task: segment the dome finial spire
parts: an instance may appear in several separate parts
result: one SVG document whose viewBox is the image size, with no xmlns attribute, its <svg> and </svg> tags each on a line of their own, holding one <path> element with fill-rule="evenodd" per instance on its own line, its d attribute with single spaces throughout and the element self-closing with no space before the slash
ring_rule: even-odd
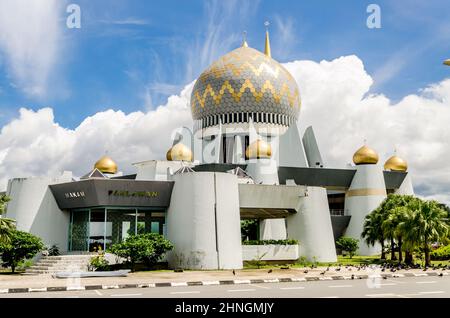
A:
<svg viewBox="0 0 450 318">
<path fill-rule="evenodd" d="M 243 38 L 242 47 L 248 47 L 247 38 L 247 31 L 244 31 L 243 34 Z"/>
<path fill-rule="evenodd" d="M 265 48 L 264 52 L 266 56 L 271 57 L 271 49 L 270 44 L 269 31 L 268 29 L 270 25 L 270 22 L 268 21 L 267 20 L 264 24 L 266 28 L 265 43 Z"/>
</svg>

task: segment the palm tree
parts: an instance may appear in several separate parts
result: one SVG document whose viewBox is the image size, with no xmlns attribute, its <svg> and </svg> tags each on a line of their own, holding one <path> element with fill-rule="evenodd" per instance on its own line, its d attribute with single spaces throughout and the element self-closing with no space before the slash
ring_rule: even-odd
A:
<svg viewBox="0 0 450 318">
<path fill-rule="evenodd" d="M 390 210 L 386 219 L 382 223 L 382 229 L 385 234 L 386 235 L 391 238 L 391 244 L 394 244 L 394 239 L 396 240 L 397 244 L 399 257 L 398 258 L 399 263 L 403 262 L 402 251 L 402 232 L 400 231 L 398 226 L 400 223 L 403 215 L 401 206 Z M 395 258 L 395 249 L 391 246 L 391 259 L 394 260 Z"/>
<path fill-rule="evenodd" d="M 4 195 L 0 195 L 0 243 L 4 243 L 10 241 L 12 231 L 15 229 L 15 220 L 7 218 L 5 218 L 2 216 L 6 210 L 6 205 L 10 200 L 9 196 Z"/>
<path fill-rule="evenodd" d="M 384 246 L 385 240 L 384 234 L 381 227 L 383 219 L 383 215 L 379 206 L 378 208 L 374 210 L 366 216 L 363 227 L 363 231 L 361 236 L 365 241 L 368 245 L 374 246 L 376 243 L 380 243 L 381 247 L 381 258 L 382 260 L 386 258 L 385 254 L 385 250 Z"/>
<path fill-rule="evenodd" d="M 391 259 L 396 261 L 395 248 L 396 244 L 399 257 L 398 258 L 399 262 L 403 262 L 403 233 L 399 226 L 399 225 L 403 220 L 405 209 L 407 209 L 408 205 L 415 200 L 414 196 L 409 195 L 389 194 L 380 206 L 382 211 L 383 211 L 384 219 L 381 226 L 385 237 L 390 239 L 391 243 Z"/>
<path fill-rule="evenodd" d="M 425 255 L 425 266 L 430 266 L 431 262 L 430 257 L 430 246 L 433 242 L 437 242 L 449 235 L 450 227 L 446 220 L 447 212 L 439 206 L 439 203 L 435 201 L 424 201 L 416 198 L 408 207 L 408 212 L 404 214 L 404 221 L 399 225 L 407 242 L 408 246 L 421 245 Z"/>
</svg>

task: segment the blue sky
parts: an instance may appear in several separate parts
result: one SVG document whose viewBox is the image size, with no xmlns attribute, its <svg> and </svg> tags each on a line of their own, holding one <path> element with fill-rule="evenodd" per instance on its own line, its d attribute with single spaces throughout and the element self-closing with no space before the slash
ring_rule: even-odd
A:
<svg viewBox="0 0 450 318">
<path fill-rule="evenodd" d="M 67 15 L 64 4 L 58 10 L 58 27 L 62 29 L 57 51 L 49 75 L 45 92 L 39 95 L 29 94 L 17 83 L 7 57 L 0 50 L 0 127 L 16 117 L 20 106 L 36 110 L 49 105 L 54 109 L 55 121 L 68 128 L 74 128 L 86 117 L 110 108 L 126 112 L 145 111 L 165 103 L 168 96 L 179 93 L 182 88 L 196 78 L 215 58 L 240 45 L 242 31 L 247 30 L 249 45 L 262 50 L 264 37 L 264 22 L 269 19 L 273 57 L 282 62 L 307 59 L 315 61 L 335 59 L 340 56 L 355 54 L 363 61 L 367 72 L 375 79 L 370 93 L 383 93 L 394 101 L 449 76 L 450 69 L 442 66 L 442 60 L 450 57 L 450 23 L 448 6 L 445 1 L 273 1 L 234 1 L 166 0 L 162 1 L 74 0 L 81 8 L 81 29 L 68 29 L 64 26 Z M 366 28 L 367 5 L 376 2 L 381 8 L 381 29 Z"/>
</svg>

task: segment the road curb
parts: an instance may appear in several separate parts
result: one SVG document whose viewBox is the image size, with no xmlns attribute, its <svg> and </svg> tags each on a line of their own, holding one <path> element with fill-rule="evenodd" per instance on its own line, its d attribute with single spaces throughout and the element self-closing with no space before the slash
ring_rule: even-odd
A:
<svg viewBox="0 0 450 318">
<path fill-rule="evenodd" d="M 219 285 L 231 285 L 254 284 L 290 282 L 330 281 L 337 280 L 367 279 L 372 278 L 393 278 L 416 277 L 425 277 L 450 276 L 450 272 L 429 272 L 427 273 L 415 273 L 393 274 L 388 273 L 367 274 L 339 275 L 323 277 L 317 276 L 311 276 L 288 278 L 284 277 L 267 279 L 226 280 L 210 281 L 169 282 L 130 284 L 106 285 L 65 286 L 33 287 L 35 288 L 14 288 L 0 289 L 0 294 L 36 293 L 41 292 L 72 291 L 112 289 L 148 288 L 169 287 L 204 286 Z"/>
</svg>

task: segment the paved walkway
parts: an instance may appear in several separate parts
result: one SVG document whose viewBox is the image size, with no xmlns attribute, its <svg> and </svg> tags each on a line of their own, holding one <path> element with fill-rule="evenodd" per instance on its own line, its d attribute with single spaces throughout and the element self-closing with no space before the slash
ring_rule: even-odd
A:
<svg viewBox="0 0 450 318">
<path fill-rule="evenodd" d="M 388 277 L 419 276 L 438 275 L 442 273 L 448 277 L 450 271 L 432 270 L 425 272 L 422 270 L 404 270 L 393 272 L 387 271 L 382 273 L 379 268 L 373 269 L 367 268 L 359 271 L 355 268 L 348 268 L 342 267 L 340 271 L 336 271 L 335 266 L 326 271 L 326 266 L 313 269 L 308 268 L 282 269 L 274 269 L 269 273 L 269 269 L 249 270 L 236 270 L 234 276 L 232 270 L 214 271 L 186 271 L 179 273 L 171 271 L 144 272 L 130 273 L 127 277 L 77 278 L 60 279 L 49 276 L 0 275 L 0 290 L 19 288 L 31 288 L 36 289 L 50 287 L 73 286 L 90 286 L 101 285 L 106 286 L 134 284 L 139 284 L 172 283 L 172 284 L 190 282 L 199 282 L 238 281 L 255 280 L 286 279 L 287 281 L 329 279 L 348 279 L 353 275 L 357 278 L 367 278 L 368 275 L 387 275 Z"/>
</svg>

